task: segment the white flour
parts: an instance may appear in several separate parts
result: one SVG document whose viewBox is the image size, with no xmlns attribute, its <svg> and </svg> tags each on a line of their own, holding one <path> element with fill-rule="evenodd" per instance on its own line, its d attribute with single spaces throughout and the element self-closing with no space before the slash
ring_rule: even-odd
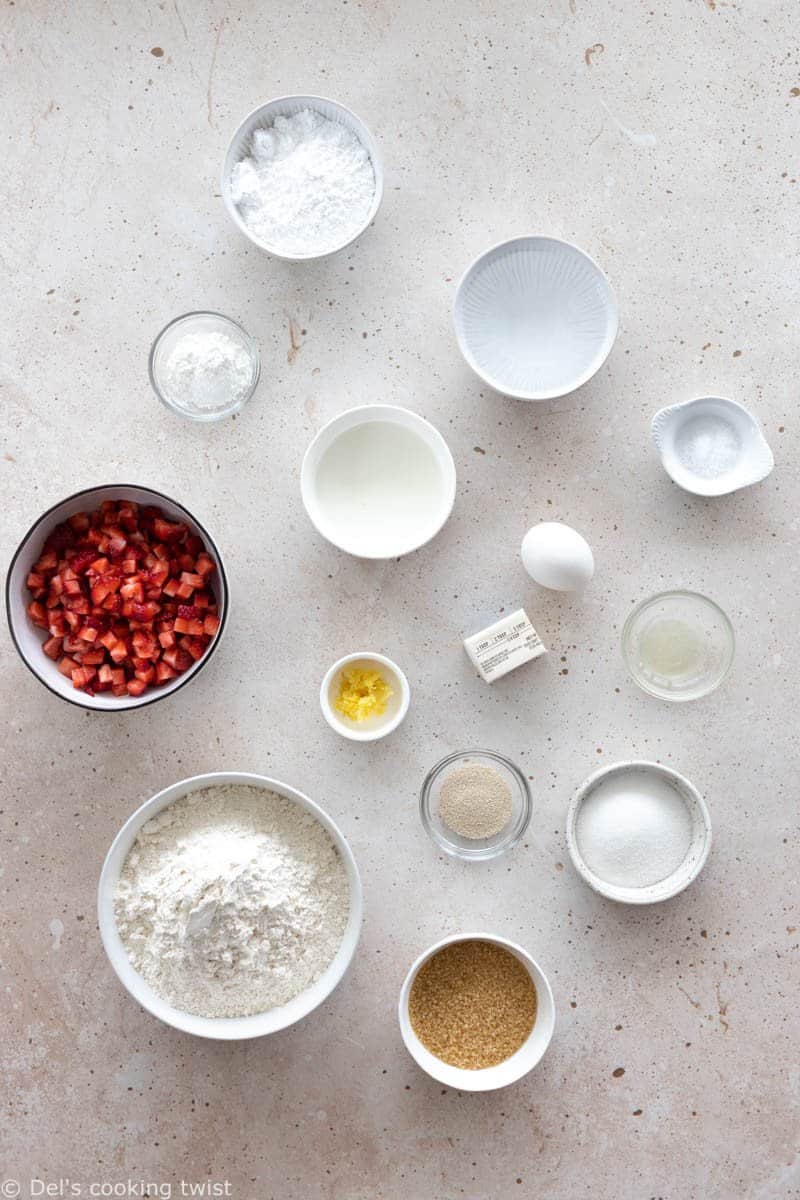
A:
<svg viewBox="0 0 800 1200">
<path fill-rule="evenodd" d="M 253 379 L 253 366 L 250 354 L 242 344 L 226 333 L 214 330 L 186 332 L 169 351 L 158 371 L 158 385 L 170 401 L 186 411 L 207 414 L 229 408 L 241 401 L 250 389 Z"/>
<path fill-rule="evenodd" d="M 208 1017 L 234 1017 L 263 1012 L 289 1001 L 319 978 L 338 951 L 348 918 L 350 895 L 346 869 L 329 834 L 316 819 L 293 802 L 268 791 L 248 786 L 218 786 L 198 791 L 170 805 L 142 828 L 125 862 L 115 896 L 115 918 L 122 942 L 133 965 L 160 996 L 184 1011 Z"/>
<path fill-rule="evenodd" d="M 253 135 L 250 156 L 236 163 L 231 174 L 231 196 L 246 225 L 261 242 L 286 255 L 320 254 L 336 248 L 355 236 L 366 222 L 375 192 L 375 176 L 369 154 L 357 137 L 346 127 L 308 108 L 289 116 L 278 116 L 272 126 L 257 130 Z"/>
</svg>

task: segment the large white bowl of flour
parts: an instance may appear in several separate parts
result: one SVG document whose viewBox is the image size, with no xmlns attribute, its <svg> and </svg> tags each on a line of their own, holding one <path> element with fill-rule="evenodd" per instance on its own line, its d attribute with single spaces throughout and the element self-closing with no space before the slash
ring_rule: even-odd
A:
<svg viewBox="0 0 800 1200">
<path fill-rule="evenodd" d="M 243 772 L 215 772 L 183 780 L 156 794 L 131 816 L 114 839 L 101 872 L 98 894 L 99 929 L 106 953 L 120 981 L 139 1004 L 162 1021 L 188 1033 L 216 1039 L 243 1039 L 273 1033 L 301 1020 L 326 999 L 344 976 L 357 946 L 362 918 L 362 890 L 358 870 L 347 841 L 331 818 L 304 794 L 278 780 Z"/>
</svg>

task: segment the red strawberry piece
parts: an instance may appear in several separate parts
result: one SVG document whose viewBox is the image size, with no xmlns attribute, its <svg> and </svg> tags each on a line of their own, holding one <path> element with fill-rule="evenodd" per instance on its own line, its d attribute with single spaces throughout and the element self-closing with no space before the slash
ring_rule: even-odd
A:
<svg viewBox="0 0 800 1200">
<path fill-rule="evenodd" d="M 168 649 L 176 645 L 176 640 L 175 635 L 172 631 L 166 630 L 162 630 L 158 635 L 158 639 L 160 644 L 163 649 Z"/>
<path fill-rule="evenodd" d="M 188 667 L 192 665 L 192 658 L 190 654 L 181 647 L 177 646 L 164 651 L 163 657 L 164 661 L 178 673 L 185 671 Z"/>
<path fill-rule="evenodd" d="M 128 579 L 120 586 L 120 595 L 124 601 L 130 601 L 141 604 L 144 600 L 144 591 L 142 581 L 137 577 L 132 579 Z"/>
<path fill-rule="evenodd" d="M 87 666 L 97 666 L 103 663 L 105 658 L 104 651 L 100 650 L 91 650 L 84 652 L 81 658 L 82 665 Z"/>
<path fill-rule="evenodd" d="M 70 679 L 72 675 L 72 672 L 78 664 L 72 658 L 64 656 L 58 664 L 58 671 Z"/>
<path fill-rule="evenodd" d="M 206 614 L 203 623 L 204 633 L 212 638 L 217 632 L 220 626 L 220 618 L 214 614 Z"/>
<path fill-rule="evenodd" d="M 147 682 L 139 678 L 134 678 L 127 681 L 126 688 L 127 692 L 132 696 L 137 697 L 143 694 L 147 686 Z"/>
<path fill-rule="evenodd" d="M 69 596 L 80 595 L 82 592 L 82 588 L 80 580 L 76 578 L 66 578 L 65 576 L 63 586 L 63 593 Z"/>
<path fill-rule="evenodd" d="M 135 679 L 143 681 L 146 685 L 152 682 L 155 676 L 155 669 L 150 663 L 144 668 L 137 669 L 135 673 Z"/>
<path fill-rule="evenodd" d="M 127 546 L 127 542 L 125 538 L 121 536 L 113 536 L 109 538 L 108 553 L 112 558 L 119 558 L 125 551 Z"/>
<path fill-rule="evenodd" d="M 79 533 L 86 532 L 90 526 L 90 521 L 89 516 L 85 513 L 82 512 L 74 514 L 68 518 L 68 523 L 72 530 Z"/>
<path fill-rule="evenodd" d="M 153 525 L 153 530 L 156 538 L 159 542 L 168 543 L 173 543 L 180 539 L 186 531 L 186 526 L 183 524 L 170 522 L 166 520 L 159 515 L 154 518 Z"/>
<path fill-rule="evenodd" d="M 181 605 L 178 606 L 177 613 L 178 618 L 185 620 L 193 620 L 201 617 L 201 612 L 194 604 L 188 605 Z"/>
<path fill-rule="evenodd" d="M 178 594 L 180 586 L 178 581 L 175 579 L 169 579 L 163 587 L 163 592 L 170 597 L 176 597 Z M 191 590 L 188 594 L 191 595 Z"/>
<path fill-rule="evenodd" d="M 206 553 L 201 553 L 197 558 L 195 569 L 196 573 L 202 577 L 208 576 L 214 572 L 216 568 L 212 559 Z"/>
<path fill-rule="evenodd" d="M 196 661 L 203 657 L 206 647 L 205 643 L 198 637 L 193 637 L 189 636 L 182 639 L 181 645 L 191 656 Z"/>
<path fill-rule="evenodd" d="M 46 609 L 39 601 L 33 600 L 27 607 L 28 616 L 35 625 L 46 630 L 48 629 L 48 617 Z"/>
<path fill-rule="evenodd" d="M 51 550 L 42 554 L 34 566 L 34 570 L 39 572 L 46 573 L 56 570 L 58 563 L 58 557 L 55 551 Z"/>
<path fill-rule="evenodd" d="M 138 527 L 138 506 L 133 502 L 123 502 L 119 504 L 118 515 L 118 521 L 121 527 L 128 532 L 134 532 Z"/>
<path fill-rule="evenodd" d="M 78 637 L 85 642 L 93 642 L 97 639 L 98 631 L 95 627 L 85 625 L 79 630 Z"/>
<path fill-rule="evenodd" d="M 77 689 L 85 689 L 95 677 L 97 673 L 95 667 L 89 667 L 79 666 L 72 671 L 72 680 L 73 686 Z"/>
<path fill-rule="evenodd" d="M 113 646 L 109 648 L 109 652 L 112 659 L 115 663 L 122 663 L 128 656 L 128 649 L 124 641 L 118 640 Z"/>
<path fill-rule="evenodd" d="M 56 660 L 60 658 L 62 653 L 62 638 L 57 636 L 52 636 L 45 641 L 42 648 L 45 654 L 51 659 Z"/>
<path fill-rule="evenodd" d="M 163 683 L 168 681 L 177 677 L 175 672 L 165 661 L 161 661 L 156 665 L 155 672 L 155 678 L 157 683 Z"/>
<path fill-rule="evenodd" d="M 45 590 L 46 581 L 45 576 L 34 571 L 32 571 L 27 575 L 26 585 L 28 589 L 34 592 L 37 590 Z"/>
</svg>

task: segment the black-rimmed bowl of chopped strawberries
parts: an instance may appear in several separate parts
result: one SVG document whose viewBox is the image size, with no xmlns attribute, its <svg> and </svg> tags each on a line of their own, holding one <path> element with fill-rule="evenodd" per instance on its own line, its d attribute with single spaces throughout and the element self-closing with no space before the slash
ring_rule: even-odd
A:
<svg viewBox="0 0 800 1200">
<path fill-rule="evenodd" d="M 220 553 L 209 533 L 182 505 L 153 489 L 131 485 L 108 485 L 77 492 L 45 512 L 25 535 L 10 564 L 6 582 L 6 605 L 11 636 L 24 663 L 51 692 L 88 710 L 116 711 L 142 707 L 170 695 L 197 676 L 220 642 L 228 614 L 228 586 Z"/>
</svg>

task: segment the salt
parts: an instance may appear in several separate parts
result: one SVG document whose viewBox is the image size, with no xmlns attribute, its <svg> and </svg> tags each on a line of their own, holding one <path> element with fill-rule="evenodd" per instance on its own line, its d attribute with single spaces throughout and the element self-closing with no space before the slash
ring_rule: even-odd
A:
<svg viewBox="0 0 800 1200">
<path fill-rule="evenodd" d="M 606 883 L 621 887 L 646 887 L 657 883 L 671 875 L 683 862 L 691 845 L 693 832 L 691 817 L 686 804 L 676 789 L 663 779 L 643 771 L 631 771 L 602 780 L 587 796 L 579 811 L 576 826 L 576 838 L 580 852 L 589 870 Z"/>
<path fill-rule="evenodd" d="M 324 254 L 345 245 L 360 232 L 368 219 L 376 187 L 374 170 L 368 151 L 350 129 L 312 109 L 303 109 L 289 116 L 278 116 L 271 127 L 255 130 L 248 155 L 234 165 L 230 178 L 231 197 L 249 230 L 267 247 L 288 257 Z"/>
<path fill-rule="evenodd" d="M 680 428 L 676 441 L 676 451 L 682 465 L 694 474 L 707 479 L 714 479 L 726 474 L 737 464 L 741 453 L 740 439 L 731 424 L 714 415 L 700 415 L 688 421 Z"/>
</svg>

